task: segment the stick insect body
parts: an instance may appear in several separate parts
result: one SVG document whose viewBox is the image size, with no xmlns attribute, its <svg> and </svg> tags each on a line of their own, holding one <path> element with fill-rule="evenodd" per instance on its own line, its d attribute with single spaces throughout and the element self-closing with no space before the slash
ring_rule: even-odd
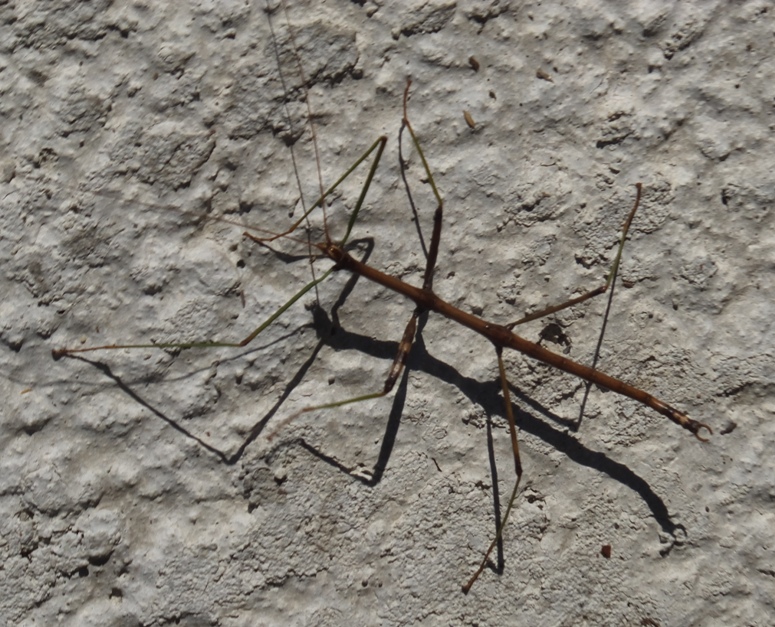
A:
<svg viewBox="0 0 775 627">
<path fill-rule="evenodd" d="M 695 420 L 645 391 L 593 368 L 559 355 L 514 333 L 511 329 L 517 325 L 577 304 L 607 291 L 615 279 L 628 230 L 639 205 L 642 185 L 637 184 L 636 200 L 624 224 L 617 253 L 605 284 L 574 299 L 530 315 L 508 325 L 495 324 L 464 311 L 441 299 L 433 290 L 433 278 L 440 244 L 443 209 L 443 202 L 419 142 L 408 119 L 407 104 L 411 81 L 407 81 L 404 97 L 404 113 L 401 127 L 409 132 L 437 201 L 422 287 L 414 286 L 364 263 L 351 255 L 345 247 L 387 142 L 387 137 L 380 137 L 319 199 L 315 204 L 284 233 L 261 237 L 246 232 L 245 236 L 263 245 L 280 238 L 294 239 L 291 235 L 317 207 L 325 211 L 326 197 L 372 154 L 376 152 L 360 195 L 350 217 L 344 237 L 337 243 L 330 238 L 324 217 L 325 242 L 311 244 L 320 255 L 334 262 L 333 267 L 311 281 L 250 334 L 239 342 L 204 342 L 110 345 L 55 349 L 51 352 L 55 359 L 83 352 L 127 348 L 192 348 L 241 347 L 250 343 L 299 299 L 335 272 L 345 270 L 381 285 L 410 299 L 415 306 L 382 389 L 376 392 L 325 404 L 306 407 L 280 422 L 274 432 L 303 413 L 382 397 L 390 393 L 402 371 L 413 345 L 419 316 L 427 312 L 436 312 L 482 335 L 493 344 L 497 356 L 501 386 L 515 465 L 516 479 L 501 523 L 477 570 L 462 588 L 467 593 L 488 564 L 490 554 L 500 540 L 516 498 L 523 472 L 521 464 L 516 427 L 502 353 L 504 348 L 513 349 L 541 362 L 635 400 L 651 408 L 705 442 L 700 432 L 704 430 L 712 434 L 711 427 Z"/>
</svg>

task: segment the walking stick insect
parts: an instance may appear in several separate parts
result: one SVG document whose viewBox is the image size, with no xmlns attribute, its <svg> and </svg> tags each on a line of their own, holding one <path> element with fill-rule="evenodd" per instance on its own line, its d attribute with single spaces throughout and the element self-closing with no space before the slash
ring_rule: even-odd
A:
<svg viewBox="0 0 775 627">
<path fill-rule="evenodd" d="M 509 387 L 502 355 L 504 348 L 513 349 L 537 360 L 646 405 L 693 434 L 701 441 L 706 441 L 700 433 L 703 429 L 712 435 L 711 427 L 695 420 L 643 390 L 593 368 L 571 360 L 523 338 L 512 331 L 514 327 L 583 302 L 605 292 L 613 285 L 629 229 L 641 200 L 641 184 L 636 184 L 636 198 L 622 228 L 620 242 L 605 284 L 571 300 L 542 310 L 506 325 L 492 323 L 462 310 L 441 299 L 433 292 L 433 282 L 442 231 L 443 201 L 408 115 L 408 100 L 411 81 L 407 81 L 404 93 L 401 133 L 406 129 L 417 152 L 437 203 L 433 220 L 433 227 L 421 287 L 414 286 L 364 263 L 350 254 L 347 244 L 386 145 L 388 137 L 380 136 L 368 150 L 285 231 L 259 237 L 246 231 L 244 236 L 264 246 L 280 238 L 301 242 L 292 235 L 318 207 L 321 211 L 325 241 L 311 244 L 315 258 L 327 258 L 334 264 L 320 276 L 315 277 L 265 321 L 239 342 L 203 341 L 167 343 L 116 344 L 54 349 L 51 356 L 56 359 L 81 353 L 103 350 L 160 348 L 169 349 L 243 347 L 249 344 L 296 302 L 335 272 L 346 271 L 365 278 L 402 295 L 414 303 L 415 308 L 407 324 L 385 381 L 382 390 L 337 401 L 306 407 L 278 423 L 277 430 L 303 413 L 336 407 L 382 397 L 390 393 L 402 372 L 413 345 L 419 317 L 425 313 L 435 312 L 480 334 L 492 343 L 497 357 L 499 376 L 515 466 L 516 477 L 501 523 L 478 568 L 461 589 L 467 593 L 486 567 L 491 553 L 500 541 L 518 492 L 523 472 L 520 457 L 516 424 L 511 403 Z M 357 202 L 351 213 L 343 237 L 336 242 L 330 235 L 326 219 L 326 198 L 373 154 L 373 159 Z"/>
</svg>

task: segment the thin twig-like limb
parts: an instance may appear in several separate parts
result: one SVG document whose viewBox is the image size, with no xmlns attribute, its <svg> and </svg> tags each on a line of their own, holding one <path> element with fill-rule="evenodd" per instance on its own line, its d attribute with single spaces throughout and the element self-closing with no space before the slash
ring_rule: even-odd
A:
<svg viewBox="0 0 775 627">
<path fill-rule="evenodd" d="M 309 94 L 306 88 L 307 82 L 306 73 L 304 72 L 293 29 L 291 28 L 289 15 L 287 4 L 282 0 L 282 6 L 288 28 L 288 34 L 290 43 L 293 50 L 296 67 L 303 86 L 303 98 L 307 111 L 308 126 L 312 143 L 317 171 L 317 178 L 320 192 L 319 205 L 322 209 L 324 231 L 328 238 L 328 232 L 325 200 L 327 193 L 324 189 L 321 167 L 321 163 L 315 126 L 312 122 L 312 111 L 310 103 Z M 298 176 L 297 170 L 297 182 L 302 199 L 302 205 L 306 213 L 301 185 Z M 282 64 L 278 60 L 278 67 L 282 75 Z M 283 85 L 286 95 L 288 89 Z M 271 12 L 267 12 L 268 18 Z"/>
<path fill-rule="evenodd" d="M 606 286 L 610 288 L 600 332 L 593 355 L 591 367 L 596 369 L 609 318 L 613 300 L 621 257 L 626 235 L 639 205 L 642 192 L 642 184 L 637 182 L 636 187 L 637 192 L 635 203 L 622 228 L 622 236 L 617 254 L 608 275 Z M 591 382 L 586 382 L 584 394 L 580 406 L 578 418 L 575 425 L 575 429 L 580 428 L 581 423 L 592 386 Z"/>
<path fill-rule="evenodd" d="M 312 119 L 309 93 L 306 88 L 307 80 L 298 56 L 298 50 L 292 28 L 290 28 L 290 21 L 287 6 L 283 1 L 282 6 L 288 30 L 290 43 L 297 61 L 296 65 L 302 87 L 303 98 L 307 111 L 307 118 L 310 135 L 317 166 L 317 177 L 320 193 L 319 197 L 323 220 L 324 231 L 328 238 L 325 195 L 324 187 L 320 164 L 317 136 Z M 312 249 L 311 229 L 304 191 L 300 176 L 293 145 L 290 145 L 290 153 L 295 178 L 303 213 L 303 218 L 307 226 L 307 235 L 306 242 L 308 253 L 308 262 L 313 281 L 317 278 Z M 268 1 L 266 7 L 267 19 L 272 36 L 278 71 L 278 75 L 282 85 L 284 94 L 288 95 L 289 93 L 281 60 L 278 39 L 274 29 L 271 9 Z M 293 135 L 293 119 L 291 115 L 287 96 L 283 102 L 283 106 L 289 130 Z M 318 300 L 320 295 L 315 288 L 315 295 Z"/>
<path fill-rule="evenodd" d="M 52 350 L 52 357 L 56 360 L 74 354 L 101 350 L 134 349 L 155 348 L 168 349 L 210 348 L 227 347 L 236 348 L 246 346 L 268 327 L 305 294 L 325 280 L 334 272 L 335 268 L 331 268 L 320 277 L 312 280 L 277 310 L 266 320 L 243 339 L 235 342 L 221 341 L 202 341 L 175 343 L 116 344 L 84 347 L 80 348 L 65 348 Z"/>
<path fill-rule="evenodd" d="M 502 347 L 496 345 L 499 370 L 499 375 L 509 429 L 515 466 L 516 479 L 503 518 L 498 527 L 495 536 L 485 554 L 477 570 L 466 584 L 462 586 L 462 591 L 467 594 L 486 566 L 490 555 L 502 538 L 503 532 L 514 504 L 523 472 L 521 462 L 516 427 L 510 395 L 509 386 L 502 357 Z"/>
<path fill-rule="evenodd" d="M 639 207 L 642 195 L 642 183 L 636 183 L 636 197 L 631 210 L 622 226 L 620 241 L 617 251 L 604 284 L 584 294 L 557 305 L 551 306 L 528 315 L 505 326 L 511 330 L 516 326 L 557 312 L 607 292 L 609 294 L 601 328 L 593 355 L 591 368 L 596 369 L 599 356 L 606 329 L 614 293 L 616 280 L 626 239 L 635 214 Z M 587 381 L 577 420 L 574 428 L 579 429 L 592 383 Z"/>
<path fill-rule="evenodd" d="M 529 314 L 518 320 L 504 326 L 510 330 L 521 324 L 544 317 L 585 301 L 595 296 L 605 293 L 612 284 L 617 275 L 620 262 L 627 235 L 633 219 L 640 203 L 642 192 L 642 183 L 636 183 L 636 198 L 632 208 L 622 227 L 621 237 L 617 252 L 608 274 L 605 284 L 576 297 L 557 305 L 550 306 L 539 311 Z"/>
<path fill-rule="evenodd" d="M 310 208 L 285 231 L 281 233 L 275 233 L 270 236 L 262 238 L 253 238 L 257 241 L 266 242 L 271 242 L 288 236 L 296 230 L 312 211 L 323 205 L 324 199 L 328 196 L 351 174 L 362 164 L 376 148 L 378 151 L 374 161 L 378 162 L 381 156 L 388 138 L 381 135 L 354 164 L 331 186 L 316 201 Z M 352 216 L 349 224 L 348 222 L 348 229 L 344 238 L 340 245 L 344 245 L 348 237 L 354 221 Z M 372 165 L 369 177 L 369 182 L 373 177 L 376 166 Z M 362 197 L 359 200 L 358 209 L 362 203 L 365 193 L 362 193 Z M 355 210 L 352 214 L 358 216 Z"/>
<path fill-rule="evenodd" d="M 428 252 L 423 282 L 423 290 L 431 291 L 440 242 L 443 213 L 443 200 L 437 188 L 426 158 L 409 120 L 407 112 L 407 108 L 411 79 L 409 77 L 404 91 L 402 129 L 406 128 L 409 132 L 413 143 L 420 157 L 434 196 L 437 201 L 437 206 L 434 212 L 433 229 L 430 248 Z M 399 132 L 399 142 L 401 137 L 401 132 Z"/>
<path fill-rule="evenodd" d="M 316 410 L 333 408 L 368 400 L 384 397 L 391 392 L 404 367 L 412 348 L 416 332 L 418 318 L 425 310 L 418 305 L 406 326 L 395 357 L 381 391 L 376 392 L 327 403 L 306 407 L 294 413 L 275 426 L 268 439 L 272 439 L 277 432 L 301 415 Z M 443 208 L 443 201 L 433 181 L 431 171 L 409 121 L 407 113 L 407 104 L 411 80 L 408 80 L 404 93 L 402 126 L 399 132 L 399 144 L 401 140 L 403 128 L 408 128 L 414 145 L 420 156 L 427 175 L 432 184 L 432 188 L 438 204 L 434 214 L 434 223 L 430 246 L 426 259 L 423 283 L 423 290 L 430 292 L 440 243 Z M 368 188 L 373 177 L 376 164 L 382 153 L 383 146 L 381 146 L 350 220 L 343 242 L 347 239 L 360 210 Z"/>
<path fill-rule="evenodd" d="M 52 356 L 55 360 L 67 355 L 102 350 L 155 348 L 170 349 L 235 347 L 244 347 L 251 342 L 305 294 L 328 278 L 337 268 L 335 266 L 307 284 L 276 311 L 265 321 L 240 341 L 221 341 L 213 340 L 188 342 L 156 343 L 114 344 L 74 348 L 52 349 Z M 248 232 L 244 232 L 245 236 L 259 243 L 271 242 L 281 237 L 289 238 L 291 233 L 295 231 L 312 211 L 323 203 L 325 196 L 330 194 L 376 150 L 376 154 L 367 176 L 367 185 L 372 180 L 387 141 L 386 137 L 382 136 L 375 141 L 353 165 L 325 192 L 323 196 L 283 234 L 275 234 L 265 237 L 258 237 Z M 364 187 L 350 218 L 346 233 L 339 246 L 344 246 L 363 203 L 368 187 Z M 320 248 L 319 244 L 314 244 L 315 247 Z"/>
<path fill-rule="evenodd" d="M 334 408 L 363 401 L 376 399 L 386 396 L 391 392 L 405 365 L 414 342 L 419 314 L 418 310 L 414 311 L 406 327 L 396 355 L 393 361 L 381 391 L 317 405 L 305 407 L 279 422 L 267 436 L 267 440 L 272 440 L 279 431 L 303 414 L 317 410 Z"/>
</svg>

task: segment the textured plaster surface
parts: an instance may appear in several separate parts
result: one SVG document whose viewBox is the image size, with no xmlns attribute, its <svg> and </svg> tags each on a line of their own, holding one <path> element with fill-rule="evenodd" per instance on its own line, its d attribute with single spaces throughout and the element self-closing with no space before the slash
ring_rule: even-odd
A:
<svg viewBox="0 0 775 627">
<path fill-rule="evenodd" d="M 775 101 L 775 11 L 769 1 L 510 2 L 506 1 L 295 2 L 270 17 L 259 0 L 172 3 L 20 2 L 0 5 L 0 199 L 0 451 L 0 623 L 10 625 L 771 625 L 775 611 L 775 446 L 774 399 L 775 189 L 772 139 Z M 630 399 L 593 389 L 577 434 L 566 423 L 579 417 L 583 384 L 514 353 L 506 355 L 521 438 L 524 485 L 504 535 L 502 570 L 487 569 L 467 597 L 459 592 L 494 535 L 497 497 L 502 511 L 514 480 L 494 352 L 485 339 L 430 315 L 393 397 L 301 416 L 278 429 L 299 408 L 380 390 L 412 306 L 401 297 L 340 273 L 304 297 L 247 348 L 202 351 L 120 350 L 53 361 L 50 350 L 96 343 L 240 339 L 312 279 L 303 243 L 280 241 L 283 258 L 242 238 L 243 227 L 201 219 L 203 213 L 278 232 L 302 213 L 297 175 L 308 205 L 318 192 L 317 174 L 290 31 L 309 87 L 323 180 L 330 184 L 382 133 L 389 143 L 352 238 L 372 265 L 417 285 L 425 261 L 398 169 L 397 140 L 405 78 L 414 77 L 409 111 L 446 204 L 436 283 L 438 295 L 463 309 L 501 323 L 598 285 L 606 273 L 638 181 L 645 194 L 628 243 L 599 367 L 663 398 L 715 429 L 707 445 Z M 601 300 L 520 329 L 532 341 L 557 324 L 568 342 L 545 345 L 589 363 L 605 306 Z M 341 235 L 364 178 L 364 168 L 331 199 L 328 229 Z M 434 205 L 416 154 L 408 154 L 410 179 L 427 242 Z"/>
</svg>

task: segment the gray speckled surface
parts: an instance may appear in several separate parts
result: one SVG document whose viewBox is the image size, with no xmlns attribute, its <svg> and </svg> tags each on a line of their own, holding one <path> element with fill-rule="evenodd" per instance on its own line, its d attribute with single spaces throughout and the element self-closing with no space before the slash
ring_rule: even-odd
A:
<svg viewBox="0 0 775 627">
<path fill-rule="evenodd" d="M 2 89 L 0 375 L 0 622 L 11 625 L 506 625 L 768 625 L 774 612 L 773 334 L 775 273 L 773 132 L 775 12 L 769 2 L 496 2 L 289 2 L 290 20 L 309 82 L 324 181 L 333 181 L 382 133 L 389 144 L 353 238 L 374 238 L 370 264 L 417 284 L 424 261 L 396 165 L 404 77 L 414 76 L 410 114 L 447 205 L 435 288 L 448 302 L 501 323 L 595 285 L 604 277 L 638 180 L 646 189 L 623 266 L 599 368 L 643 387 L 713 426 L 716 435 L 704 446 L 657 414 L 617 395 L 593 389 L 580 433 L 570 433 L 561 420 L 578 416 L 582 384 L 517 355 L 507 355 L 525 466 L 524 490 L 505 533 L 503 573 L 486 572 L 467 597 L 459 593 L 493 535 L 493 477 L 488 459 L 487 417 L 491 415 L 500 499 L 508 498 L 513 478 L 493 351 L 485 339 L 431 315 L 395 397 L 302 416 L 266 440 L 272 425 L 306 405 L 379 390 L 411 308 L 402 298 L 360 280 L 338 309 L 339 328 L 330 336 L 328 323 L 348 277 L 336 275 L 319 289 L 321 311 L 308 295 L 246 350 L 110 351 L 53 362 L 51 348 L 80 344 L 243 337 L 310 278 L 306 261 L 287 262 L 243 239 L 240 227 L 195 218 L 203 210 L 249 226 L 281 230 L 299 197 L 289 144 L 309 203 L 316 196 L 316 170 L 283 13 L 269 20 L 261 2 L 173 3 L 18 3 L 0 7 L 0 85 Z M 604 302 L 559 315 L 574 359 L 590 360 Z M 387 428 L 401 419 L 385 472 L 374 486 L 355 479 L 374 469 Z M 329 214 L 331 230 L 340 233 L 363 177 L 346 186 Z M 415 156 L 409 165 L 419 210 L 426 219 L 434 208 Z M 305 248 L 285 241 L 282 249 L 301 256 Z M 523 330 L 533 340 L 549 320 Z"/>
</svg>

